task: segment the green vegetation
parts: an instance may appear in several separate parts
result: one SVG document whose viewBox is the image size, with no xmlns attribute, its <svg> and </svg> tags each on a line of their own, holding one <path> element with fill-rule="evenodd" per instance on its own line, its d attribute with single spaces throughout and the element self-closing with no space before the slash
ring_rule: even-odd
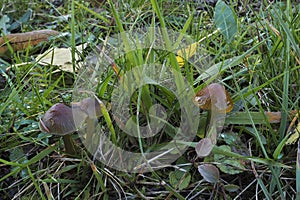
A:
<svg viewBox="0 0 300 200">
<path fill-rule="evenodd" d="M 3 35 L 43 29 L 52 29 L 62 33 L 35 47 L 28 47 L 22 51 L 14 52 L 11 48 L 9 54 L 0 57 L 0 199 L 188 199 L 300 199 L 300 175 L 297 141 L 297 130 L 300 92 L 300 4 L 291 1 L 275 2 L 261 1 L 223 2 L 203 1 L 155 0 L 89 1 L 73 0 L 67 1 L 5 0 L 0 2 L 0 29 Z M 39 131 L 39 119 L 54 103 L 63 102 L 68 105 L 92 94 L 79 91 L 80 87 L 87 88 L 102 101 L 109 102 L 101 108 L 103 115 L 98 120 L 98 124 L 112 143 L 128 151 L 143 153 L 158 150 L 176 137 L 176 133 L 196 135 L 191 142 L 178 140 L 176 145 L 189 145 L 183 154 L 168 166 L 145 171 L 141 168 L 133 173 L 117 170 L 95 159 L 83 142 L 79 132 L 72 135 L 76 149 L 76 155 L 65 154 L 63 138 Z M 164 82 L 148 79 L 147 84 L 132 91 L 128 108 L 124 108 L 132 117 L 132 124 L 123 122 L 109 105 L 117 101 L 122 103 L 127 97 L 114 92 L 120 85 L 124 77 L 133 71 L 134 81 L 139 80 L 138 66 L 145 65 L 165 66 L 154 77 L 163 76 L 169 70 L 174 72 L 174 88 L 184 93 L 182 76 L 186 80 L 186 84 L 196 93 L 212 81 L 224 85 L 233 100 L 234 106 L 232 111 L 227 114 L 222 131 L 207 130 L 210 112 L 196 109 L 200 124 L 195 133 L 189 133 L 190 129 L 179 128 L 185 110 L 189 115 L 195 110 L 183 109 L 180 103 L 192 102 L 193 95 L 187 95 L 185 100 L 180 99 Z M 54 64 L 44 65 L 39 62 L 38 55 L 52 47 L 71 48 L 70 61 L 68 70 Z M 156 120 L 158 124 L 163 121 L 166 125 L 155 135 L 144 139 L 139 131 L 130 136 L 123 130 L 122 125 L 129 130 L 136 130 L 135 124 L 143 125 Z M 153 117 L 152 104 L 159 104 L 164 108 L 166 116 Z M 163 42 L 161 49 L 151 43 L 158 29 Z M 200 158 L 199 141 L 207 148 L 211 147 L 211 153 Z M 202 139 L 211 134 L 217 136 L 216 146 Z M 278 123 L 270 115 L 265 112 L 281 112 Z M 119 57 L 103 57 L 103 52 L 115 52 Z M 82 71 L 91 83 L 83 82 Z M 97 80 L 92 73 L 100 68 Z M 118 33 L 122 44 L 113 39 Z M 126 53 L 119 53 L 117 47 L 123 48 Z M 144 27 L 157 27 L 146 32 Z M 183 59 L 177 58 L 181 49 Z M 94 61 L 101 57 L 101 64 Z M 186 123 L 193 121 L 188 118 Z"/>
</svg>

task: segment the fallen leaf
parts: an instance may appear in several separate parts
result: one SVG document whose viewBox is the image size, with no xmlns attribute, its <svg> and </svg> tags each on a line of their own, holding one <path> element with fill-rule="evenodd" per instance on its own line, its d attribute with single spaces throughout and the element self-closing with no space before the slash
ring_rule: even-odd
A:
<svg viewBox="0 0 300 200">
<path fill-rule="evenodd" d="M 184 64 L 184 60 L 186 60 L 191 57 L 196 53 L 197 46 L 197 42 L 193 43 L 186 48 L 178 50 L 177 53 L 177 54 L 176 58 L 179 65 L 181 68 Z"/>
<path fill-rule="evenodd" d="M 71 72 L 73 73 L 74 72 L 72 62 L 72 55 L 71 48 L 61 48 L 55 47 L 41 54 L 36 57 L 37 62 L 42 65 L 52 65 L 59 66 L 61 71 Z M 79 53 L 81 53 L 84 47 L 81 47 L 84 45 L 78 45 L 77 47 L 76 45 L 75 60 L 77 61 L 81 60 L 80 59 Z M 54 71 L 55 72 L 59 70 Z"/>
<path fill-rule="evenodd" d="M 0 55 L 4 55 L 8 50 L 9 52 L 9 46 L 11 47 L 13 51 L 18 51 L 27 49 L 28 47 L 32 47 L 37 45 L 41 43 L 42 42 L 47 41 L 50 36 L 57 35 L 59 34 L 59 32 L 52 30 L 38 30 L 34 31 L 22 33 L 9 34 L 2 37 L 0 37 Z"/>
<path fill-rule="evenodd" d="M 293 133 L 286 142 L 287 145 L 293 144 L 298 140 L 300 131 L 300 121 L 297 126 L 293 132 Z"/>
</svg>

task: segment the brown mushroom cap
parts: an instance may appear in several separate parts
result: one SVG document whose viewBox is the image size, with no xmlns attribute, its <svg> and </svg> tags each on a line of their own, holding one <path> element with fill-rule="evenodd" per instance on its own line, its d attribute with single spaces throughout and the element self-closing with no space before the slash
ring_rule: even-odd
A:
<svg viewBox="0 0 300 200">
<path fill-rule="evenodd" d="M 199 107 L 202 109 L 207 110 L 215 109 L 219 112 L 223 112 L 227 113 L 231 111 L 233 108 L 233 102 L 229 95 L 224 86 L 218 83 L 212 83 L 207 86 L 198 92 L 193 99 L 194 103 Z"/>
<path fill-rule="evenodd" d="M 72 109 L 64 104 L 60 103 L 57 103 L 50 108 L 40 120 L 39 125 L 41 130 L 48 133 L 59 135 L 64 135 L 72 133 L 72 132 L 76 131 L 76 129 L 73 118 Z"/>
</svg>

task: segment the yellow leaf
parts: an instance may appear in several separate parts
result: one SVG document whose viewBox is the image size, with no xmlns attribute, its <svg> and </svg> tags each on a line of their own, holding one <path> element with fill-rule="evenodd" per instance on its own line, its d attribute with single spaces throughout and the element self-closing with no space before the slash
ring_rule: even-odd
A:
<svg viewBox="0 0 300 200">
<path fill-rule="evenodd" d="M 293 144 L 298 140 L 300 131 L 300 122 L 299 122 L 296 128 L 293 133 L 289 138 L 286 143 L 288 145 Z"/>
<path fill-rule="evenodd" d="M 184 64 L 184 60 L 186 60 L 191 57 L 196 53 L 197 46 L 197 42 L 193 43 L 186 48 L 178 50 L 177 53 L 177 54 L 176 58 L 179 65 L 181 68 Z"/>
<path fill-rule="evenodd" d="M 177 61 L 180 67 L 182 67 L 184 64 L 184 59 L 182 57 L 178 56 L 176 56 Z"/>
</svg>

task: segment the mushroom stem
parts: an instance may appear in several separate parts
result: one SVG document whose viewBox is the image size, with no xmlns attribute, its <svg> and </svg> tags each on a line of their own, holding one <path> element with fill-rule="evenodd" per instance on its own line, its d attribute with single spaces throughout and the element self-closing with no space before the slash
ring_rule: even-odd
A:
<svg viewBox="0 0 300 200">
<path fill-rule="evenodd" d="M 70 134 L 66 134 L 68 135 L 63 135 L 63 139 L 66 151 L 67 154 L 71 155 L 75 155 L 76 150 L 75 152 L 75 150 L 73 141 Z"/>
<path fill-rule="evenodd" d="M 207 110 L 206 124 L 205 128 L 205 132 L 208 133 L 211 121 L 211 115 L 212 117 L 211 110 Z"/>
</svg>

